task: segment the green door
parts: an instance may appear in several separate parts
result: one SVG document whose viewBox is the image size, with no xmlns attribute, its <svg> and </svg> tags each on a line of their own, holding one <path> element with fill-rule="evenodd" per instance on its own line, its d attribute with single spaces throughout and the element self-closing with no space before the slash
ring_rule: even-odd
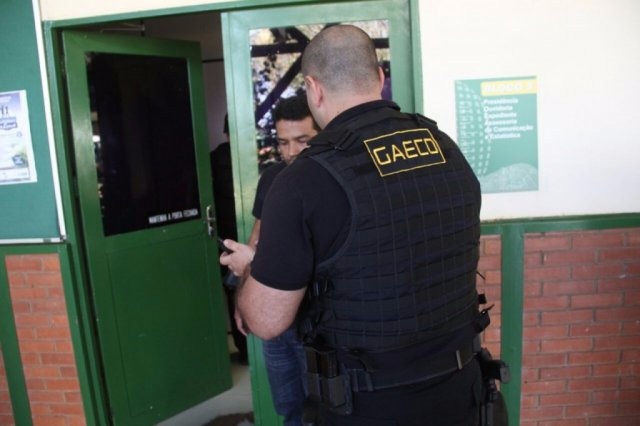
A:
<svg viewBox="0 0 640 426">
<path fill-rule="evenodd" d="M 240 196 L 236 201 L 236 211 L 243 211 L 240 238 L 247 239 L 253 223 L 251 209 L 260 168 L 274 157 L 274 130 L 270 110 L 280 97 L 288 97 L 300 91 L 303 85 L 300 69 L 300 57 L 308 41 L 327 25 L 339 23 L 352 23 L 361 27 L 374 39 L 380 62 L 388 79 L 383 96 L 396 102 L 406 111 L 414 111 L 417 102 L 414 86 L 414 45 L 411 14 L 411 2 L 407 0 L 370 0 L 360 1 L 312 4 L 223 13 L 222 22 L 227 98 L 234 100 L 228 104 L 231 135 L 233 153 L 236 183 Z M 251 373 L 254 411 L 257 425 L 271 426 L 279 423 L 273 408 L 259 340 L 251 337 L 249 341 L 252 367 Z"/>
<path fill-rule="evenodd" d="M 67 85 L 73 141 L 72 153 L 77 183 L 78 203 L 92 295 L 107 396 L 113 424 L 152 425 L 222 392 L 231 386 L 223 297 L 219 275 L 217 247 L 210 232 L 214 220 L 209 214 L 213 197 L 206 135 L 200 50 L 198 44 L 93 33 L 64 32 L 63 36 Z"/>
</svg>

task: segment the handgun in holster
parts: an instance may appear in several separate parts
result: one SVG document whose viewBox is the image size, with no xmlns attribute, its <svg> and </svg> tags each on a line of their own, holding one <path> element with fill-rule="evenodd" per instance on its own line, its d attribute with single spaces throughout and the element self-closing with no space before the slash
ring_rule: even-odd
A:
<svg viewBox="0 0 640 426">
<path fill-rule="evenodd" d="M 309 399 L 316 403 L 321 405 L 336 414 L 343 415 L 350 415 L 353 409 L 351 388 L 348 374 L 339 374 L 339 365 L 335 349 L 321 347 L 313 344 L 304 345 L 307 363 L 307 382 Z"/>
<path fill-rule="evenodd" d="M 496 383 L 496 379 L 503 383 L 508 383 L 510 379 L 510 374 L 509 367 L 504 361 L 493 359 L 489 351 L 485 348 L 483 348 L 475 355 L 478 361 L 481 369 L 483 384 L 483 399 L 480 408 L 480 426 L 504 426 L 508 425 L 508 415 L 505 402 L 502 395 L 498 389 Z"/>
</svg>

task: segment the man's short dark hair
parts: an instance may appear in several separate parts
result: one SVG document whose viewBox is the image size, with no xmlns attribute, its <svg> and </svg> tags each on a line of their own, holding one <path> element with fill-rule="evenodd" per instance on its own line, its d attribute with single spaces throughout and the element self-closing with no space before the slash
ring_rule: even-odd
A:
<svg viewBox="0 0 640 426">
<path fill-rule="evenodd" d="M 273 117 L 274 123 L 280 120 L 297 121 L 302 120 L 311 115 L 305 95 L 297 95 L 289 98 L 281 98 L 278 102 L 273 112 Z"/>
</svg>

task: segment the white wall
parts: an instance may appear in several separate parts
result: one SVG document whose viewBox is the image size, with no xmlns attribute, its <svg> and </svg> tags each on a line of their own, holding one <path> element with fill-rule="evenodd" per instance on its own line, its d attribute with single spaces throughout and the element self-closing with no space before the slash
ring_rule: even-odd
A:
<svg viewBox="0 0 640 426">
<path fill-rule="evenodd" d="M 455 138 L 456 126 L 454 80 L 502 77 L 536 76 L 538 85 L 537 99 L 539 187 L 537 191 L 485 194 L 483 201 L 483 219 L 640 212 L 640 0 L 459 0 L 455 1 L 419 0 L 420 12 L 425 114 L 437 120 L 441 128 Z M 43 20 L 66 19 L 201 4 L 206 2 L 195 0 L 114 0 L 107 2 L 100 0 L 41 0 Z"/>
<path fill-rule="evenodd" d="M 425 113 L 438 121 L 441 128 L 455 137 L 456 129 L 454 80 L 502 77 L 537 76 L 539 176 L 539 190 L 530 192 L 487 194 L 483 197 L 483 219 L 640 212 L 640 2 L 633 0 L 529 0 L 514 1 L 498 0 L 445 2 L 440 0 L 421 0 L 420 13 Z"/>
</svg>

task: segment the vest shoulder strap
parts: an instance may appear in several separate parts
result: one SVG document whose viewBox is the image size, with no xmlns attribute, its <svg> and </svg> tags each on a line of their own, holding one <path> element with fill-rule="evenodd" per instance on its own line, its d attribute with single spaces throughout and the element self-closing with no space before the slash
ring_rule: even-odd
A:
<svg viewBox="0 0 640 426">
<path fill-rule="evenodd" d="M 402 113 L 394 109 L 388 108 L 383 108 L 364 115 L 348 123 L 344 126 L 335 130 L 321 131 L 312 141 L 312 146 L 321 146 L 338 150 L 348 150 L 363 138 L 359 135 L 360 131 L 380 122 L 385 119 L 390 118 L 414 120 L 417 125 L 427 127 L 431 130 L 438 130 L 437 124 L 435 121 L 417 113 Z"/>
</svg>

